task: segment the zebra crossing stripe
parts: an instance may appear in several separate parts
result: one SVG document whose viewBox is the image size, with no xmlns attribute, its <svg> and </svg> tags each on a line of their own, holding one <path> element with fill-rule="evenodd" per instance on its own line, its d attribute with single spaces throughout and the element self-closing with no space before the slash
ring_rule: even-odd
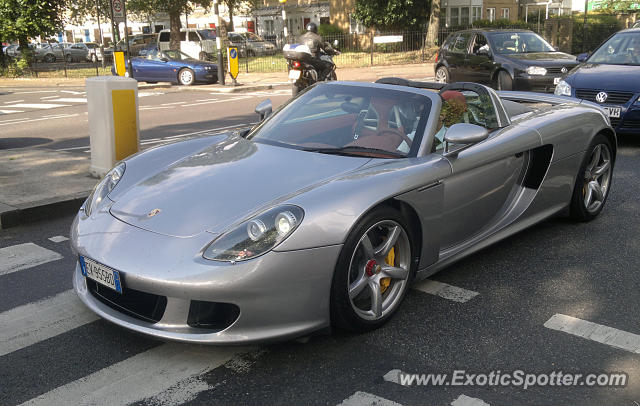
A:
<svg viewBox="0 0 640 406">
<path fill-rule="evenodd" d="M 26 243 L 3 248 L 0 248 L 0 275 L 4 275 L 37 266 L 49 262 L 62 259 L 62 255 L 39 246 L 33 243 Z"/>
<path fill-rule="evenodd" d="M 360 391 L 356 391 L 353 395 L 341 402 L 338 406 L 403 406 L 400 404 L 392 401 L 369 393 Z"/>
<path fill-rule="evenodd" d="M 230 347 L 217 347 L 190 345 L 182 343 L 167 343 L 129 358 L 55 389 L 22 404 L 25 405 L 124 405 L 150 398 L 188 400 L 194 398 L 198 392 L 210 388 L 199 376 L 222 365 L 239 353 L 248 351 L 248 348 Z M 160 395 L 167 392 L 168 388 L 181 390 L 184 392 L 178 396 L 174 392 L 169 398 Z"/>
<path fill-rule="evenodd" d="M 449 300 L 461 303 L 467 302 L 479 294 L 478 292 L 473 291 L 461 288 L 437 281 L 428 279 L 414 285 L 413 288 L 429 294 L 435 295 Z"/>
<path fill-rule="evenodd" d="M 97 316 L 83 305 L 73 290 L 68 290 L 50 298 L 20 306 L 0 314 L 0 356 L 10 353 L 63 333 L 96 320 Z"/>
<path fill-rule="evenodd" d="M 489 404 L 477 398 L 472 398 L 468 396 L 464 395 L 461 395 L 451 403 L 451 406 L 490 406 Z"/>
</svg>

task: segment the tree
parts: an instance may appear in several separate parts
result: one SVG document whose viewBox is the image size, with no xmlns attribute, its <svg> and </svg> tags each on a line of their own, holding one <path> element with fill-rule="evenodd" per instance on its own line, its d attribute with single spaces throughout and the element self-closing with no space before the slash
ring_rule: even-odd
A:
<svg viewBox="0 0 640 406">
<path fill-rule="evenodd" d="M 65 8 L 63 3 L 55 0 L 0 0 L 0 31 L 3 40 L 14 41 L 18 41 L 22 50 L 22 54 L 28 60 L 30 57 L 28 47 L 28 39 L 38 36 L 44 37 L 48 37 L 53 35 L 63 27 L 63 17 Z"/>
<path fill-rule="evenodd" d="M 357 0 L 353 17 L 367 27 L 374 28 L 378 30 L 413 30 L 422 28 L 426 22 L 431 1 L 429 0 Z"/>
<path fill-rule="evenodd" d="M 600 11 L 610 13 L 615 13 L 635 11 L 640 11 L 640 6 L 637 0 L 604 0 L 594 6 L 594 11 Z"/>
<path fill-rule="evenodd" d="M 436 43 L 438 38 L 439 26 L 439 19 L 441 10 L 440 5 L 440 0 L 432 0 L 428 26 L 425 42 L 426 47 L 433 47 L 437 45 Z"/>
<path fill-rule="evenodd" d="M 221 0 L 221 3 L 225 5 L 228 11 L 229 16 L 229 20 L 230 30 L 233 31 L 234 29 L 233 17 L 234 17 L 236 11 L 241 10 L 243 13 L 248 14 L 260 4 L 260 0 Z"/>
</svg>

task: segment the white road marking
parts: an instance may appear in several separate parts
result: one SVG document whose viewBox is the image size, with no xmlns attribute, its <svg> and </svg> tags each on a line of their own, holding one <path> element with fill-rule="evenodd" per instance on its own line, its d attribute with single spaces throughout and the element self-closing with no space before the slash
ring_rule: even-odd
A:
<svg viewBox="0 0 640 406">
<path fill-rule="evenodd" d="M 56 98 L 58 99 L 49 100 L 53 102 L 72 103 L 86 103 L 88 99 L 84 98 Z"/>
<path fill-rule="evenodd" d="M 202 105 L 209 104 L 225 102 L 236 100 L 240 100 L 250 98 L 250 96 L 241 96 L 243 97 L 238 97 L 220 100 L 210 100 L 212 101 L 201 102 L 186 104 L 181 105 L 181 107 L 186 107 Z"/>
<path fill-rule="evenodd" d="M 187 102 L 185 101 L 177 101 L 179 102 L 164 103 L 160 105 L 164 106 L 168 106 L 175 105 L 184 104 Z"/>
<path fill-rule="evenodd" d="M 217 347 L 189 345 L 182 343 L 167 343 L 134 356 L 62 386 L 26 402 L 22 405 L 125 405 L 153 397 L 161 396 L 167 388 L 178 388 L 180 383 L 201 375 L 224 364 L 239 352 L 249 350 L 236 347 Z M 203 385 L 187 385 L 182 386 L 184 392 L 176 398 L 189 398 L 190 391 L 208 389 Z"/>
<path fill-rule="evenodd" d="M 48 238 L 51 241 L 55 243 L 63 242 L 68 240 L 68 238 L 63 236 L 58 235 L 60 236 L 56 236 Z"/>
<path fill-rule="evenodd" d="M 4 104 L 7 104 L 18 103 L 26 101 L 23 99 L 21 100 L 17 100 L 4 102 Z"/>
<path fill-rule="evenodd" d="M 464 395 L 460 395 L 459 397 L 452 402 L 451 401 L 451 406 L 490 406 L 489 404 L 477 398 L 472 398 L 468 396 Z"/>
<path fill-rule="evenodd" d="M 0 114 L 4 114 L 21 113 L 25 111 L 15 110 L 0 110 Z"/>
<path fill-rule="evenodd" d="M 11 107 L 24 108 L 44 109 L 48 109 L 62 107 L 70 107 L 67 105 L 60 104 L 46 103 L 17 103 L 19 104 L 15 104 Z"/>
<path fill-rule="evenodd" d="M 602 325 L 562 314 L 555 314 L 543 324 L 547 328 L 564 332 L 613 347 L 634 353 L 640 354 L 640 335 L 627 332 L 614 328 Z"/>
<path fill-rule="evenodd" d="M 75 95 L 82 95 L 87 93 L 84 91 L 76 91 L 64 90 L 60 90 L 61 93 L 67 93 Z"/>
<path fill-rule="evenodd" d="M 29 94 L 48 93 L 56 93 L 59 91 L 57 90 L 37 90 L 39 91 L 35 91 L 17 92 L 13 94 Z"/>
<path fill-rule="evenodd" d="M 42 97 L 39 99 L 44 100 L 52 99 L 60 97 L 56 95 L 57 96 L 48 96 Z"/>
<path fill-rule="evenodd" d="M 197 102 L 211 101 L 220 100 L 218 99 L 214 99 L 211 98 L 207 99 L 199 99 L 195 101 Z"/>
<path fill-rule="evenodd" d="M 16 118 L 12 119 L 9 119 L 0 121 L 0 125 L 2 123 L 7 123 L 11 122 L 22 121 L 26 119 L 24 118 Z"/>
<path fill-rule="evenodd" d="M 146 97 L 151 96 L 161 95 L 165 94 L 162 92 L 139 92 L 138 95 L 138 97 Z"/>
<path fill-rule="evenodd" d="M 20 306 L 0 314 L 0 355 L 2 356 L 71 330 L 98 319 L 96 315 L 84 306 L 73 290 L 68 290 L 50 298 Z"/>
<path fill-rule="evenodd" d="M 403 406 L 398 403 L 389 400 L 366 392 L 358 391 L 342 402 L 337 406 Z"/>
<path fill-rule="evenodd" d="M 26 269 L 63 258 L 62 256 L 56 252 L 49 250 L 32 243 L 26 243 L 7 247 L 0 249 L 0 275 L 4 275 Z"/>
<path fill-rule="evenodd" d="M 73 114 L 64 114 L 54 115 L 47 117 L 38 118 L 32 119 L 28 118 L 24 118 L 20 120 L 15 120 L 11 122 L 0 122 L 0 126 L 1 126 L 20 123 L 29 123 L 39 121 L 55 119 L 72 117 L 80 115 L 77 113 Z"/>
<path fill-rule="evenodd" d="M 160 105 L 162 106 L 150 106 L 140 107 L 139 110 L 141 111 L 145 110 L 149 110 L 166 109 L 171 108 L 171 106 L 164 106 Z"/>
<path fill-rule="evenodd" d="M 478 295 L 479 293 L 477 292 L 457 287 L 436 281 L 427 279 L 414 285 L 413 288 L 429 294 L 435 295 L 453 301 L 463 303 L 468 301 Z"/>
</svg>

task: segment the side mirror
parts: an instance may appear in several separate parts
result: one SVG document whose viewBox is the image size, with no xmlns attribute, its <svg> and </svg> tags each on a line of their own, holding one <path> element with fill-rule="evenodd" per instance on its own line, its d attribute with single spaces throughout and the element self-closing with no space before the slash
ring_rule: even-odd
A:
<svg viewBox="0 0 640 406">
<path fill-rule="evenodd" d="M 489 132 L 486 128 L 477 125 L 465 123 L 459 123 L 451 126 L 446 132 L 444 137 L 445 143 L 444 157 L 455 156 L 463 150 L 488 138 Z M 452 144 L 461 147 L 454 149 L 450 148 Z"/>
<path fill-rule="evenodd" d="M 272 104 L 270 99 L 267 99 L 257 105 L 255 109 L 255 112 L 260 115 L 260 121 L 262 121 L 272 114 Z"/>
<path fill-rule="evenodd" d="M 578 55 L 577 56 L 576 58 L 577 62 L 581 63 L 585 62 L 588 58 L 589 57 L 589 53 L 582 53 Z"/>
</svg>

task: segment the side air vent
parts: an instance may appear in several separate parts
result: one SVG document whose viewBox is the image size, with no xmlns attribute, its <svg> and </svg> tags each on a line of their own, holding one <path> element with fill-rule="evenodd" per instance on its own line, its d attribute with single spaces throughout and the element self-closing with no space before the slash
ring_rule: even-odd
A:
<svg viewBox="0 0 640 406">
<path fill-rule="evenodd" d="M 551 161 L 553 153 L 553 146 L 549 144 L 534 149 L 530 151 L 530 161 L 528 166 L 526 175 L 523 181 L 523 186 L 528 188 L 535 189 L 539 188 L 545 176 Z"/>
</svg>

